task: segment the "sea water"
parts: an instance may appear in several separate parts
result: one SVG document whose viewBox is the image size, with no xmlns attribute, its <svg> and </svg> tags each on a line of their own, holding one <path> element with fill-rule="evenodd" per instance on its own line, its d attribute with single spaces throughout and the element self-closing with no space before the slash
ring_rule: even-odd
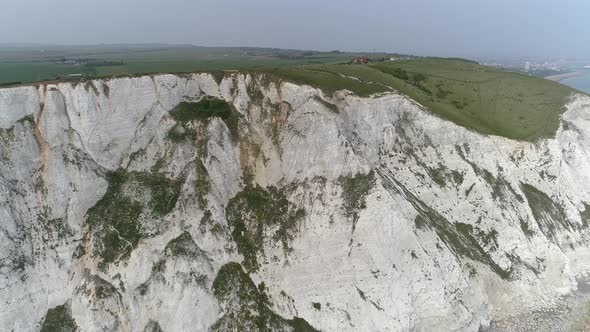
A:
<svg viewBox="0 0 590 332">
<path fill-rule="evenodd" d="M 590 95 L 590 69 L 580 69 L 580 71 L 584 73 L 582 76 L 573 77 L 562 80 L 561 83 L 567 85 L 583 92 L 589 93 Z"/>
</svg>

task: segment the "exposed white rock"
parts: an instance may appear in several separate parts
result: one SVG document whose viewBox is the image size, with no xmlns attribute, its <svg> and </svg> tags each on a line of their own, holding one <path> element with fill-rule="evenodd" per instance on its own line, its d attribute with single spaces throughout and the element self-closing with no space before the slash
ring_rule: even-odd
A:
<svg viewBox="0 0 590 332">
<path fill-rule="evenodd" d="M 31 85 L 27 87 L 21 87 L 4 89 L 0 89 L 0 110 L 7 110 L 0 113 L 0 128 L 7 129 L 11 127 L 20 119 L 38 112 L 40 107 L 39 103 L 40 101 L 39 95 Z"/>
<path fill-rule="evenodd" d="M 218 84 L 211 74 L 163 75 L 98 80 L 74 85 L 68 83 L 0 89 L 0 302 L 0 331 L 38 331 L 50 309 L 64 305 L 81 331 L 141 331 L 147 326 L 158 326 L 165 331 L 207 330 L 236 308 L 220 298 L 213 285 L 221 267 L 230 262 L 240 262 L 246 258 L 226 213 L 227 204 L 244 190 L 258 186 L 269 192 L 276 190 L 289 201 L 289 211 L 303 210 L 285 238 L 284 228 L 271 223 L 261 226 L 262 243 L 250 276 L 256 286 L 264 282 L 269 308 L 286 320 L 299 317 L 321 331 L 474 331 L 525 313 L 554 307 L 561 296 L 577 290 L 576 278 L 590 272 L 589 216 L 590 186 L 590 96 L 572 95 L 556 136 L 530 144 L 476 133 L 434 116 L 409 99 L 394 93 L 366 98 L 338 92 L 332 101 L 315 88 L 287 83 L 262 86 L 261 79 L 233 72 Z M 142 203 L 137 211 L 143 231 L 136 243 L 117 232 L 132 249 L 126 255 L 105 263 L 96 254 L 96 238 L 87 216 L 109 193 L 109 173 L 122 169 L 138 178 L 125 183 L 115 201 L 128 199 Z M 231 102 L 239 114 L 239 134 L 219 118 L 185 124 L 193 136 L 174 142 L 168 134 L 178 124 L 168 113 L 181 101 L 197 101 L 207 95 Z M 179 183 L 174 206 L 153 207 L 159 191 Z M 368 187 L 350 202 L 347 181 Z M 251 92 L 260 90 L 266 98 L 254 104 Z M 158 175 L 155 188 L 141 178 Z M 290 330 L 284 321 L 275 328 Z M 104 219 L 105 230 L 112 226 Z"/>
</svg>

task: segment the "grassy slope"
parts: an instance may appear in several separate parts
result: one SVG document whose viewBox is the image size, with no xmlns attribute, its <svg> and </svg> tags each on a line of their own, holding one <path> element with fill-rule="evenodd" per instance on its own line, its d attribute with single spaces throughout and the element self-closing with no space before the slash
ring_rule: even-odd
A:
<svg viewBox="0 0 590 332">
<path fill-rule="evenodd" d="M 563 106 L 569 96 L 574 90 L 558 83 L 517 73 L 499 70 L 463 60 L 432 58 L 410 60 L 378 62 L 363 66 L 340 65 L 320 65 L 267 69 L 266 72 L 294 82 L 307 84 L 321 88 L 328 93 L 345 88 L 360 95 L 364 95 L 395 90 L 407 95 L 440 116 L 468 128 L 487 134 L 493 134 L 520 140 L 530 140 L 553 135 L 558 127 L 560 114 L 565 110 Z M 363 82 L 349 78 L 350 76 L 357 78 Z"/>
</svg>

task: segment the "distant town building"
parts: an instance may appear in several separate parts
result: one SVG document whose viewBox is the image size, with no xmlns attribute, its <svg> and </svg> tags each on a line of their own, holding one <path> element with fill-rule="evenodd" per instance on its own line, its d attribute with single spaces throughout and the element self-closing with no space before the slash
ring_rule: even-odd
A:
<svg viewBox="0 0 590 332">
<path fill-rule="evenodd" d="M 530 62 L 528 61 L 526 62 L 525 63 L 525 72 L 529 72 L 530 70 Z"/>
<path fill-rule="evenodd" d="M 371 60 L 366 56 L 363 56 L 355 58 L 350 62 L 353 64 L 365 64 L 369 62 Z"/>
</svg>

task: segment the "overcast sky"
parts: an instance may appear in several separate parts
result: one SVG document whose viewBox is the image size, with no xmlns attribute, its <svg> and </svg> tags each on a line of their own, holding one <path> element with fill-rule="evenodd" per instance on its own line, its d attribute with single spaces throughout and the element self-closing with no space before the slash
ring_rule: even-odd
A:
<svg viewBox="0 0 590 332">
<path fill-rule="evenodd" d="M 326 50 L 370 51 L 374 50 L 428 55 L 459 56 L 507 55 L 512 56 L 567 56 L 590 57 L 590 0 L 584 0 L 311 0 L 90 0 L 0 0 L 0 43 L 47 43 L 70 44 L 123 43 L 185 43 L 208 46 L 265 46 L 287 48 Z"/>
</svg>

